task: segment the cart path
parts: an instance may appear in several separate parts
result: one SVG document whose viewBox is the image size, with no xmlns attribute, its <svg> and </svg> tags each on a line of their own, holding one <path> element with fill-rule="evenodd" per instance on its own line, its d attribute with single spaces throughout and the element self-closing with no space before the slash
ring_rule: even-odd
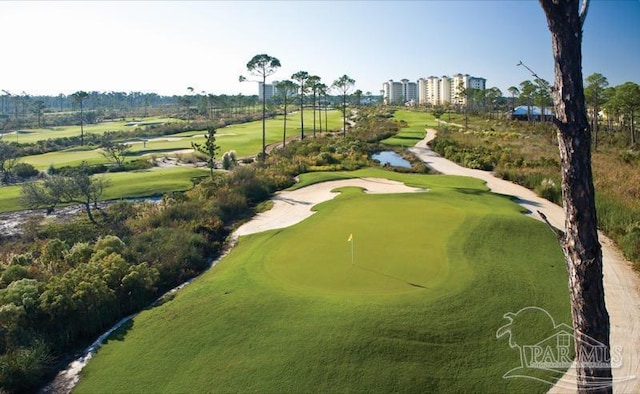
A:
<svg viewBox="0 0 640 394">
<path fill-rule="evenodd" d="M 612 348 L 621 348 L 622 366 L 612 369 L 614 381 L 614 393 L 640 393 L 640 278 L 630 262 L 625 259 L 612 240 L 599 231 L 599 239 L 602 246 L 605 296 L 606 307 L 610 316 L 611 328 L 610 343 Z M 440 156 L 429 148 L 428 143 L 436 136 L 436 130 L 429 129 L 425 138 L 409 150 L 435 170 L 443 174 L 452 175 L 468 176 L 484 180 L 493 193 L 513 196 L 518 204 L 527 209 L 532 217 L 542 220 L 536 212 L 541 211 L 555 228 L 564 229 L 565 216 L 563 208 L 537 196 L 529 189 L 495 177 L 490 172 L 464 168 Z M 576 392 L 575 370 L 571 368 L 565 375 L 549 392 L 553 393 Z"/>
</svg>

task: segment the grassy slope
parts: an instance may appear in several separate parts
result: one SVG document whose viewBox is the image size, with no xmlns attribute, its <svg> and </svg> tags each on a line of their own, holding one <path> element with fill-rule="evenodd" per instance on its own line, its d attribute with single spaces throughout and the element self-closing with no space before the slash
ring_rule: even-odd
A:
<svg viewBox="0 0 640 394">
<path fill-rule="evenodd" d="M 414 146 L 419 141 L 423 139 L 425 135 L 425 128 L 437 127 L 437 123 L 434 117 L 430 113 L 405 110 L 398 110 L 394 112 L 394 119 L 399 120 L 403 120 L 407 123 L 407 127 L 401 128 L 399 134 L 382 141 L 381 143 L 392 146 L 407 147 Z"/>
<path fill-rule="evenodd" d="M 238 157 L 253 156 L 261 150 L 262 142 L 262 121 L 256 121 L 247 123 L 234 125 L 219 129 L 216 141 L 220 148 L 220 157 L 225 151 L 235 150 Z M 30 163 L 40 170 L 45 170 L 52 164 L 58 167 L 69 165 L 78 165 L 85 161 L 91 164 L 106 163 L 110 162 L 97 149 L 81 150 L 75 149 L 22 157 L 21 161 Z M 130 160 L 134 159 L 146 154 L 161 155 L 175 150 L 190 149 L 192 142 L 203 144 L 204 140 L 204 131 L 200 132 L 179 133 L 171 136 L 160 137 L 156 140 L 147 142 L 146 146 L 141 142 L 136 141 L 132 146 Z M 283 117 L 279 116 L 274 119 L 267 120 L 266 124 L 267 136 L 266 140 L 267 144 L 281 141 L 283 130 Z M 288 137 L 300 135 L 300 114 L 290 114 L 287 118 L 287 133 Z M 329 130 L 340 127 L 341 122 L 340 112 L 335 110 L 328 113 Z M 312 134 L 313 116 L 311 111 L 305 111 L 305 133 Z M 323 115 L 323 128 L 324 126 L 324 113 Z M 319 130 L 319 120 L 317 126 Z"/>
<path fill-rule="evenodd" d="M 144 197 L 154 195 L 158 195 L 173 191 L 180 191 L 189 189 L 193 184 L 190 179 L 194 178 L 208 176 L 209 172 L 205 169 L 186 167 L 176 167 L 159 170 L 157 169 L 150 170 L 121 173 L 112 173 L 96 176 L 105 176 L 110 180 L 110 184 L 105 190 L 103 197 L 104 200 L 138 197 Z M 0 212 L 6 212 L 24 209 L 19 203 L 20 189 L 19 185 L 0 187 Z"/>
<path fill-rule="evenodd" d="M 140 314 L 130 325 L 113 337 L 89 363 L 76 392 L 350 392 L 545 392 L 549 386 L 522 379 L 502 379 L 504 372 L 519 365 L 519 355 L 504 339 L 496 340 L 495 331 L 506 322 L 502 315 L 533 304 L 545 308 L 559 321 L 569 321 L 565 271 L 557 244 L 545 225 L 520 215 L 520 208 L 503 197 L 493 195 L 475 181 L 465 178 L 388 174 L 414 185 L 430 188 L 429 193 L 394 195 L 366 195 L 350 187 L 334 200 L 321 204 L 316 215 L 294 227 L 243 237 L 236 248 L 220 264 L 180 292 L 174 300 Z M 348 233 L 355 234 L 356 266 L 350 265 Z M 539 322 L 527 326 L 528 332 L 540 339 L 547 327 Z M 363 172 L 369 175 L 380 175 L 380 171 Z"/>
</svg>

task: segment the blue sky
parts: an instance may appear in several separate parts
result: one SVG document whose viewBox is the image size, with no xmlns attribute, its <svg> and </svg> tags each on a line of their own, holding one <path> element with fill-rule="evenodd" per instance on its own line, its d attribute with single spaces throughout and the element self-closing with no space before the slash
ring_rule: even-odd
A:
<svg viewBox="0 0 640 394">
<path fill-rule="evenodd" d="M 344 73 L 356 79 L 356 88 L 378 94 L 384 81 L 446 75 L 459 72 L 486 78 L 488 87 L 497 86 L 506 96 L 508 87 L 531 77 L 527 70 L 515 65 L 521 60 L 547 81 L 553 81 L 553 65 L 550 35 L 540 4 L 535 0 L 453 1 L 413 1 L 118 1 L 24 2 L 0 1 L 0 34 L 2 45 L 0 68 L 0 88 L 15 94 L 69 94 L 77 90 L 154 92 L 162 94 L 186 94 L 189 86 L 198 92 L 236 94 L 257 94 L 256 83 L 238 83 L 238 75 L 247 74 L 246 64 L 255 54 L 266 53 L 279 59 L 283 66 L 271 79 L 282 80 L 301 70 L 318 75 L 329 85 Z M 583 50 L 583 74 L 602 73 L 613 86 L 629 81 L 640 82 L 640 0 L 592 0 L 584 29 Z"/>
</svg>

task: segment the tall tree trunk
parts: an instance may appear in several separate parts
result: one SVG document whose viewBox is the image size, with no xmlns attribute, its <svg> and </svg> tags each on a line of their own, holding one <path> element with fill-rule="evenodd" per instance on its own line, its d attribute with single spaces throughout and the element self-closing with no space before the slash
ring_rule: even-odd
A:
<svg viewBox="0 0 640 394">
<path fill-rule="evenodd" d="M 564 206 L 566 233 L 558 233 L 567 266 L 575 342 L 578 392 L 611 392 L 610 343 L 609 339 L 610 327 L 609 317 L 605 304 L 603 283 L 602 250 L 598 240 L 594 190 L 591 166 L 591 138 L 583 88 L 581 44 L 582 38 L 582 26 L 586 12 L 586 0 L 579 14 L 580 0 L 540 0 L 551 32 L 555 66 L 555 85 L 553 94 L 556 116 L 554 122 L 556 126 L 561 160 L 563 202 Z M 597 360 L 593 359 L 594 344 L 604 355 Z M 593 365 L 593 361 L 598 361 L 600 365 Z"/>
<path fill-rule="evenodd" d="M 261 160 L 264 161 L 266 160 L 266 75 L 267 74 L 263 73 L 262 106 L 262 151 Z"/>
<path fill-rule="evenodd" d="M 597 92 L 596 92 L 594 100 L 595 100 L 593 111 L 593 123 L 592 127 L 594 139 L 594 150 L 597 151 L 598 147 L 598 137 L 599 125 L 598 118 L 599 108 L 598 97 Z"/>
<path fill-rule="evenodd" d="M 301 120 L 301 140 L 305 139 L 304 138 L 304 94 L 305 93 L 301 92 L 301 102 L 300 106 Z"/>
<path fill-rule="evenodd" d="M 314 139 L 316 136 L 316 93 L 314 89 L 313 96 L 313 133 Z"/>
<path fill-rule="evenodd" d="M 631 147 L 634 147 L 636 143 L 635 133 L 634 122 L 635 124 L 634 113 L 633 107 L 631 110 L 631 117 L 630 121 L 631 125 L 630 124 L 631 129 L 630 133 L 631 137 Z"/>
<path fill-rule="evenodd" d="M 91 206 L 90 208 L 91 203 L 89 202 L 83 202 L 84 207 L 86 212 L 89 219 L 93 224 L 97 225 L 97 224 L 91 211 Z"/>
<path fill-rule="evenodd" d="M 286 132 L 287 112 L 287 98 L 285 95 L 284 100 L 284 111 L 283 130 L 283 141 L 282 146 L 284 149 L 286 142 Z"/>
</svg>

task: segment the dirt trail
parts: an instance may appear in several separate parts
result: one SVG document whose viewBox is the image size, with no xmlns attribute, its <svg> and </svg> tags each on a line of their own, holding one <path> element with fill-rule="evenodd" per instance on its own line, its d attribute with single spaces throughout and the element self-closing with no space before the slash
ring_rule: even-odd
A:
<svg viewBox="0 0 640 394">
<path fill-rule="evenodd" d="M 612 369 L 614 380 L 614 393 L 640 393 L 640 310 L 640 280 L 637 273 L 611 240 L 600 232 L 599 237 L 602 247 L 604 266 L 604 281 L 606 305 L 610 316 L 611 326 L 610 340 L 612 349 L 621 348 L 622 363 L 620 367 Z M 540 210 L 554 227 L 564 229 L 564 211 L 561 207 L 537 196 L 531 191 L 523 187 L 495 177 L 489 172 L 464 168 L 436 154 L 427 145 L 435 136 L 436 130 L 428 130 L 426 137 L 409 150 L 435 170 L 443 174 L 468 176 L 484 180 L 492 192 L 515 197 L 518 203 L 531 212 L 532 217 L 542 220 L 536 212 Z M 575 392 L 575 371 L 571 368 L 565 375 L 549 392 L 553 393 Z"/>
</svg>

